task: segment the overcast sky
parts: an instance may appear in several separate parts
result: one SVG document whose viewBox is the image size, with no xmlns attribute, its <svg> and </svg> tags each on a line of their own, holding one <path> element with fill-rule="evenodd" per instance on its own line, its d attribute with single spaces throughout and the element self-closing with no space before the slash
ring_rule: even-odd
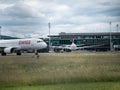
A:
<svg viewBox="0 0 120 90">
<path fill-rule="evenodd" d="M 61 32 L 73 33 L 100 32 L 109 32 L 109 23 L 111 20 L 112 24 L 112 30 L 113 32 L 117 31 L 117 27 L 116 26 L 118 23 L 119 27 L 120 27 L 120 0 L 0 0 L 0 25 L 2 30 L 2 34 L 12 36 L 24 38 L 33 37 L 45 37 L 49 34 L 48 31 L 49 31 L 48 26 L 48 22 L 52 23 L 51 24 L 51 34 L 57 34 Z M 119 29 L 120 32 L 120 28 Z"/>
</svg>

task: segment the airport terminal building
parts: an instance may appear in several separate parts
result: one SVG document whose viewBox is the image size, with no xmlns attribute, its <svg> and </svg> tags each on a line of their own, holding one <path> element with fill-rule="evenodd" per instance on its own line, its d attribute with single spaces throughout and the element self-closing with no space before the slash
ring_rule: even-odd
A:
<svg viewBox="0 0 120 90">
<path fill-rule="evenodd" d="M 58 34 L 60 35 L 52 35 L 48 36 L 50 37 L 50 42 L 52 46 L 57 46 L 68 45 L 72 44 L 72 38 L 74 35 L 74 41 L 76 45 L 86 46 L 95 45 L 102 45 L 98 47 L 89 48 L 84 49 L 86 50 L 90 50 L 101 51 L 109 51 L 110 49 L 110 43 L 111 41 L 112 50 L 120 50 L 120 32 L 116 32 L 108 33 L 109 32 L 101 33 L 68 33 L 62 32 L 60 33 Z M 47 39 L 44 40 L 49 44 L 49 40 Z M 110 38 L 111 36 L 111 40 Z"/>
</svg>

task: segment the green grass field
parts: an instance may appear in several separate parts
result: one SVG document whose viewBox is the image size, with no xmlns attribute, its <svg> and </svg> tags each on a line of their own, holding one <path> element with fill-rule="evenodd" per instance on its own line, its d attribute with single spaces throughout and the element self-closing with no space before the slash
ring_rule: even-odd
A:
<svg viewBox="0 0 120 90">
<path fill-rule="evenodd" d="M 0 90 L 49 90 L 98 90 L 119 90 L 120 88 L 120 53 L 118 52 L 112 52 L 114 53 L 108 52 L 101 52 L 97 53 L 91 52 L 85 53 L 81 52 L 83 53 L 66 53 L 58 54 L 60 53 L 44 54 L 40 54 L 40 55 L 39 59 L 32 55 L 15 56 L 11 55 L 5 56 L 0 56 Z"/>
</svg>

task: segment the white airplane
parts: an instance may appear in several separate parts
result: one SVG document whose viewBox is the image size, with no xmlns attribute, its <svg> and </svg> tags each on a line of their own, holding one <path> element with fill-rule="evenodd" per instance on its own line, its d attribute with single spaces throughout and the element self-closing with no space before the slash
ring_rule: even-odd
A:
<svg viewBox="0 0 120 90">
<path fill-rule="evenodd" d="M 31 38 L 29 39 L 19 39 L 5 40 L 0 40 L 0 47 L 1 55 L 7 55 L 5 54 L 16 52 L 17 55 L 21 55 L 21 50 L 35 50 L 36 55 L 38 53 L 37 50 L 46 48 L 47 46 L 47 44 L 41 39 L 37 39 Z"/>
<path fill-rule="evenodd" d="M 69 51 L 73 51 L 78 49 L 78 47 L 74 42 L 74 36 L 73 34 L 72 40 L 72 44 L 70 45 L 57 46 L 51 46 L 51 48 L 60 50 Z"/>
<path fill-rule="evenodd" d="M 72 51 L 77 49 L 77 46 L 74 42 L 74 36 L 73 34 L 72 40 L 72 44 L 65 47 L 68 49 L 72 50 Z"/>
</svg>

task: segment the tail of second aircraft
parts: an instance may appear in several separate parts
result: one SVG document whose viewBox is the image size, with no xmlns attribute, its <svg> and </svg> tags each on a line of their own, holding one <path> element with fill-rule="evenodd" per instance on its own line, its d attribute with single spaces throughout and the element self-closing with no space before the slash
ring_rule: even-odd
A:
<svg viewBox="0 0 120 90">
<path fill-rule="evenodd" d="M 72 45 L 74 42 L 74 34 L 72 37 Z"/>
</svg>

